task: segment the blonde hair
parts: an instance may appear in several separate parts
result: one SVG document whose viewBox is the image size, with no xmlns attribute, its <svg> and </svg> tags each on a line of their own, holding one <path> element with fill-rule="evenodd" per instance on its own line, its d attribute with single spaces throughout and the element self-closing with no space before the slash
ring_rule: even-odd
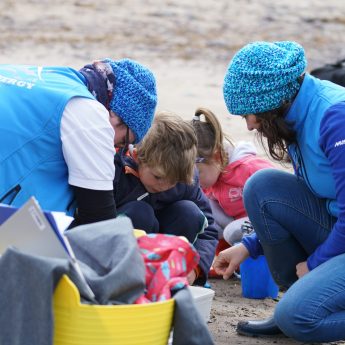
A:
<svg viewBox="0 0 345 345">
<path fill-rule="evenodd" d="M 138 154 L 138 164 L 144 164 L 155 169 L 165 178 L 171 183 L 175 183 L 179 182 L 189 184 L 193 184 L 194 168 L 197 150 L 197 139 L 192 125 L 177 115 L 169 112 L 160 112 L 155 116 L 153 124 L 139 145 L 137 150 Z"/>
<path fill-rule="evenodd" d="M 208 109 L 200 107 L 196 110 L 192 123 L 194 129 L 197 137 L 197 150 L 198 158 L 204 159 L 204 160 L 209 162 L 213 161 L 216 154 L 220 155 L 218 160 L 221 168 L 222 171 L 228 164 L 228 155 L 225 148 L 224 141 L 225 139 L 233 148 L 234 144 L 233 140 L 223 133 L 221 125 L 219 121 L 214 113 Z M 201 121 L 200 116 L 204 115 L 205 121 Z"/>
</svg>

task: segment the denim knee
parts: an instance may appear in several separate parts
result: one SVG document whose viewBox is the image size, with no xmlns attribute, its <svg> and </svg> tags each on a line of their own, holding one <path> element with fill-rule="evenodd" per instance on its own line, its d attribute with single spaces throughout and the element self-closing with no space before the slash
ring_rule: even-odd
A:
<svg viewBox="0 0 345 345">
<path fill-rule="evenodd" d="M 274 314 L 274 319 L 279 328 L 281 329 L 284 334 L 298 341 L 305 342 L 313 342 L 318 341 L 317 330 L 319 320 L 309 312 L 308 308 L 305 307 L 303 296 L 298 296 L 298 294 L 289 294 L 287 293 L 277 305 Z"/>
<path fill-rule="evenodd" d="M 246 182 L 244 186 L 243 193 L 243 200 L 245 208 L 249 218 L 252 222 L 260 219 L 261 215 L 261 210 L 260 206 L 265 199 L 270 198 L 271 190 L 271 181 L 276 177 L 277 173 L 277 169 L 263 169 L 254 173 Z"/>
<path fill-rule="evenodd" d="M 246 182 L 244 186 L 243 193 L 243 198 L 244 204 L 248 214 L 253 211 L 258 210 L 259 206 L 260 199 L 264 199 L 270 194 L 272 181 L 276 176 L 278 171 L 275 169 L 263 169 L 254 173 Z"/>
<path fill-rule="evenodd" d="M 276 233 L 277 229 L 272 230 L 272 223 L 279 225 L 278 219 L 286 219 L 286 214 L 285 209 L 286 205 L 291 205 L 290 209 L 294 211 L 294 201 L 291 195 L 291 191 L 295 190 L 301 190 L 302 185 L 300 185 L 296 176 L 290 173 L 276 169 L 264 169 L 256 172 L 248 179 L 244 186 L 243 195 L 244 206 L 257 234 L 261 241 L 265 238 L 272 240 L 279 241 L 283 238 Z M 300 199 L 305 199 L 303 194 Z M 272 235 L 271 231 L 275 231 Z M 308 187 L 302 186 L 306 189 Z"/>
</svg>

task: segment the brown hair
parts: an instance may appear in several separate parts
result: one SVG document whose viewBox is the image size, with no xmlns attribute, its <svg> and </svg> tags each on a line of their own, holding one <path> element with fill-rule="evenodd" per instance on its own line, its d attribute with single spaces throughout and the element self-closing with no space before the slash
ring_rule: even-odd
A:
<svg viewBox="0 0 345 345">
<path fill-rule="evenodd" d="M 293 128 L 294 123 L 286 121 L 285 117 L 291 105 L 298 93 L 298 91 L 290 101 L 283 101 L 282 105 L 278 108 L 270 111 L 255 114 L 260 125 L 260 129 L 257 131 L 260 141 L 266 152 L 268 147 L 268 154 L 275 160 L 283 162 L 291 162 L 288 152 L 287 147 L 296 141 L 296 134 Z M 305 72 L 297 79 L 301 87 L 304 79 Z M 267 149 L 263 139 L 265 136 L 267 143 Z"/>
<path fill-rule="evenodd" d="M 175 183 L 179 182 L 189 184 L 193 184 L 194 168 L 197 150 L 196 146 L 197 142 L 196 136 L 193 127 L 187 122 L 177 115 L 169 112 L 160 112 L 155 116 L 153 124 L 138 146 L 138 163 L 143 164 L 156 169 L 171 183 Z"/>
<path fill-rule="evenodd" d="M 260 127 L 257 131 L 259 139 L 266 152 L 268 148 L 268 154 L 274 159 L 278 161 L 285 162 L 290 162 L 290 159 L 288 155 L 287 146 L 296 141 L 296 139 L 294 130 L 292 129 L 293 123 L 289 123 L 285 121 L 285 116 L 289 107 L 291 106 L 291 102 L 283 104 L 280 108 L 274 110 L 256 114 L 257 120 L 260 124 Z M 264 142 L 264 138 L 266 137 L 267 147 Z"/>
<path fill-rule="evenodd" d="M 228 165 L 228 156 L 224 146 L 224 140 L 228 141 L 231 146 L 234 146 L 233 142 L 228 136 L 223 133 L 220 122 L 219 121 L 214 113 L 208 109 L 200 107 L 195 112 L 194 119 L 192 120 L 192 124 L 196 133 L 198 142 L 197 147 L 198 158 L 203 158 L 207 161 L 211 162 L 214 158 L 215 154 L 219 153 L 219 161 L 222 170 Z M 200 116 L 204 115 L 205 121 L 201 121 Z"/>
</svg>

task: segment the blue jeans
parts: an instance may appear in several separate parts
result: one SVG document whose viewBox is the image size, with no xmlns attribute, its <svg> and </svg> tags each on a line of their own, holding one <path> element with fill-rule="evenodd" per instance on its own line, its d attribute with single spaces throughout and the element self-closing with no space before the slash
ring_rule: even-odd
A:
<svg viewBox="0 0 345 345">
<path fill-rule="evenodd" d="M 281 301 L 277 304 L 274 316 L 276 322 L 280 329 L 288 336 L 302 342 L 328 342 L 332 341 L 345 340 L 345 253 L 329 260 L 313 270 L 295 283 L 290 288 L 284 295 Z"/>
<path fill-rule="evenodd" d="M 306 260 L 309 255 L 313 253 L 318 246 L 326 240 L 336 220 L 327 211 L 325 201 L 313 195 L 303 180 L 290 173 L 274 169 L 265 169 L 257 172 L 248 179 L 244 189 L 243 196 L 246 210 L 262 246 L 273 277 L 280 287 L 287 288 L 297 280 L 296 271 L 296 264 Z"/>
</svg>

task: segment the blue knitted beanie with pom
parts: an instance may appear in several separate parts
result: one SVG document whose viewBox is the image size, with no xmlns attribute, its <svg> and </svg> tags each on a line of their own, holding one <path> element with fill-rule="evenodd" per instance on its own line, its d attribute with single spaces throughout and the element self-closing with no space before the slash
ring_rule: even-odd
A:
<svg viewBox="0 0 345 345">
<path fill-rule="evenodd" d="M 239 115 L 255 114 L 279 108 L 284 101 L 290 101 L 297 92 L 300 86 L 297 79 L 304 71 L 307 65 L 303 47 L 297 43 L 289 41 L 285 41 L 272 43 L 259 41 L 251 43 L 245 46 L 235 54 L 229 65 L 224 79 L 223 92 L 225 102 L 230 114 Z"/>
<path fill-rule="evenodd" d="M 123 122 L 131 129 L 135 136 L 135 143 L 139 142 L 147 132 L 152 123 L 157 103 L 157 97 L 155 77 L 150 70 L 137 62 L 129 59 L 124 59 L 115 61 L 107 58 L 105 62 L 109 63 L 115 75 L 115 86 L 113 96 L 109 105 L 111 110 L 122 119 Z"/>
</svg>

